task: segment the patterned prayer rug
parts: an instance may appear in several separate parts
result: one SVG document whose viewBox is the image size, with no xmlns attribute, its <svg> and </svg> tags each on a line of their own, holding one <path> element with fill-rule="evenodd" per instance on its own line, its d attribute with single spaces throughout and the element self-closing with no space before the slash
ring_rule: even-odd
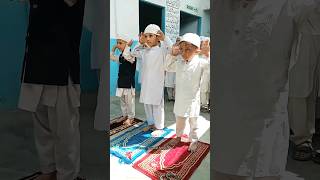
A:
<svg viewBox="0 0 320 180">
<path fill-rule="evenodd" d="M 147 123 L 143 123 L 143 124 L 129 131 L 128 131 L 121 135 L 110 140 L 110 153 L 120 159 L 119 161 L 128 164 L 130 164 L 138 158 L 138 157 L 147 152 L 148 149 L 152 148 L 152 146 L 164 139 L 164 137 L 174 131 L 171 129 L 165 128 L 159 133 L 155 136 L 151 134 L 152 132 L 151 130 L 145 131 L 143 131 L 143 128 L 148 127 Z"/>
<path fill-rule="evenodd" d="M 124 120 L 122 121 L 117 121 L 122 117 L 119 117 L 112 119 L 110 124 L 110 128 L 109 135 L 111 136 L 127 129 L 139 123 L 142 123 L 143 121 L 139 119 L 135 118 L 132 123 L 131 125 L 127 125 L 123 124 Z"/>
<path fill-rule="evenodd" d="M 188 152 L 188 147 L 190 143 L 182 142 L 176 142 L 175 139 L 168 139 L 162 143 L 158 147 L 158 148 L 151 151 L 141 159 L 134 163 L 133 167 L 149 177 L 153 180 L 165 179 L 168 180 L 185 180 L 189 179 L 194 172 L 201 163 L 208 153 L 210 148 L 209 144 L 201 142 L 198 143 L 197 149 L 194 153 Z"/>
</svg>

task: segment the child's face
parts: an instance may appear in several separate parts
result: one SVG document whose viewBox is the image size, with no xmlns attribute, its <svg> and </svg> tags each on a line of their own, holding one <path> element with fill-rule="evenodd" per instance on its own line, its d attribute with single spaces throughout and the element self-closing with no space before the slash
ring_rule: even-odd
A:
<svg viewBox="0 0 320 180">
<path fill-rule="evenodd" d="M 198 53 L 198 47 L 197 47 L 192 44 L 188 42 L 182 42 L 179 44 L 181 55 L 185 60 L 189 60 L 195 55 Z"/>
<path fill-rule="evenodd" d="M 202 41 L 200 45 L 201 54 L 205 54 L 209 53 L 210 49 L 210 44 L 208 40 L 204 41 Z"/>
<path fill-rule="evenodd" d="M 120 39 L 117 39 L 117 43 L 116 47 L 121 51 L 125 51 L 124 50 L 126 46 L 127 42 Z"/>
<path fill-rule="evenodd" d="M 154 34 L 149 33 L 145 33 L 147 34 L 144 34 L 145 39 L 148 46 L 151 47 L 157 46 L 159 41 L 158 37 Z"/>
</svg>

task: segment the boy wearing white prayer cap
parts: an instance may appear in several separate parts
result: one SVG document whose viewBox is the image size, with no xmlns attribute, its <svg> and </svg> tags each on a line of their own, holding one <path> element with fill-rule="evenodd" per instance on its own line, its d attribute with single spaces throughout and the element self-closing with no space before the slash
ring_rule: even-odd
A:
<svg viewBox="0 0 320 180">
<path fill-rule="evenodd" d="M 110 54 L 110 59 L 115 62 L 119 63 L 119 68 L 117 84 L 116 96 L 120 97 L 120 104 L 122 112 L 122 117 L 118 121 L 124 121 L 124 124 L 131 125 L 134 119 L 135 115 L 135 79 L 136 63 L 135 58 L 130 56 L 130 50 L 129 46 L 131 45 L 132 41 L 128 36 L 124 35 L 117 35 L 117 44 L 113 46 L 112 50 Z M 115 50 L 120 49 L 121 54 L 118 56 L 115 55 Z"/>
<path fill-rule="evenodd" d="M 149 24 L 141 34 L 139 40 L 139 45 L 135 47 L 131 53 L 131 55 L 141 60 L 141 83 L 140 102 L 144 104 L 144 106 L 148 124 L 148 128 L 144 129 L 145 130 L 151 129 L 156 130 L 160 130 L 164 128 L 164 85 L 165 73 L 164 64 L 166 56 L 171 49 L 172 43 L 168 37 L 166 37 L 160 29 L 160 27 L 154 24 Z"/>
<path fill-rule="evenodd" d="M 210 90 L 210 79 L 203 79 L 201 83 L 201 96 L 200 94 L 201 102 L 201 112 L 210 112 L 209 102 Z M 210 63 L 210 39 L 209 37 L 201 36 L 200 39 L 201 39 L 200 50 L 199 56 L 204 59 L 208 61 L 209 65 Z M 209 75 L 205 77 L 210 77 L 210 71 L 208 71 Z"/>
<path fill-rule="evenodd" d="M 196 151 L 198 139 L 197 128 L 198 130 L 197 121 L 198 116 L 199 118 L 200 108 L 200 83 L 203 79 L 207 79 L 210 77 L 204 77 L 209 75 L 209 63 L 204 59 L 199 57 L 198 54 L 200 50 L 200 37 L 193 33 L 186 33 L 182 38 L 179 44 L 180 50 L 173 48 L 172 55 L 177 55 L 172 57 L 174 58 L 167 59 L 166 64 L 166 70 L 169 72 L 176 72 L 176 97 L 174 107 L 174 113 L 176 117 L 176 130 L 177 140 L 181 142 L 181 137 L 184 131 L 187 119 L 189 119 L 190 129 L 189 138 L 191 142 L 188 150 L 192 152 Z M 178 56 L 176 51 L 180 51 L 181 52 Z"/>
</svg>

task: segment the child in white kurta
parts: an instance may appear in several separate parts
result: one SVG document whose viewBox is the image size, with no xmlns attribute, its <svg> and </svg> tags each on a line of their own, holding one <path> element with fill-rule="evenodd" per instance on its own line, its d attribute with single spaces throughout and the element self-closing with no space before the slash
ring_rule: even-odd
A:
<svg viewBox="0 0 320 180">
<path fill-rule="evenodd" d="M 123 116 L 120 119 L 120 121 L 124 121 L 124 123 L 129 125 L 133 122 L 135 115 L 135 77 L 136 63 L 134 58 L 130 56 L 130 49 L 128 45 L 132 41 L 128 37 L 120 34 L 117 38 L 117 44 L 112 48 L 112 52 L 110 54 L 110 59 L 118 63 L 119 63 L 119 67 L 118 80 L 117 85 L 116 96 L 120 97 L 120 103 Z M 114 53 L 116 48 L 120 50 L 121 52 L 120 56 L 116 56 Z"/>
<path fill-rule="evenodd" d="M 165 72 L 165 87 L 167 92 L 168 98 L 167 100 L 170 101 L 174 101 L 175 97 L 174 98 L 175 91 L 174 93 L 175 87 L 175 73 L 173 72 Z M 167 58 L 171 58 L 169 56 L 171 55 L 168 55 Z"/>
<path fill-rule="evenodd" d="M 210 92 L 210 79 L 202 79 L 200 91 L 201 91 L 200 97 L 201 101 L 201 111 L 204 112 L 210 112 L 209 104 Z M 210 63 L 210 38 L 206 37 L 201 37 L 200 52 L 199 57 L 200 57 L 208 61 L 209 65 Z M 208 71 L 209 75 L 205 76 L 207 77 L 210 77 L 210 71 Z"/>
<path fill-rule="evenodd" d="M 181 137 L 185 128 L 186 120 L 189 119 L 190 129 L 189 138 L 191 142 L 189 149 L 191 151 L 195 151 L 197 146 L 198 137 L 197 130 L 197 119 L 199 115 L 200 111 L 200 84 L 201 80 L 205 78 L 208 74 L 209 68 L 209 63 L 204 59 L 200 58 L 197 54 L 199 50 L 200 46 L 200 38 L 198 35 L 191 33 L 186 33 L 182 38 L 180 45 L 181 55 L 175 56 L 171 56 L 174 58 L 167 59 L 166 64 L 166 70 L 170 72 L 176 72 L 176 97 L 174 107 L 174 113 L 176 116 L 176 130 L 177 140 L 181 141 Z"/>
<path fill-rule="evenodd" d="M 146 28 L 144 32 L 141 36 L 139 42 L 141 43 L 133 49 L 131 55 L 140 59 L 141 59 L 141 83 L 140 102 L 144 104 L 145 111 L 149 128 L 154 129 L 164 129 L 164 79 L 165 75 L 164 64 L 166 57 L 171 48 L 171 42 L 169 38 L 165 37 L 158 26 L 153 24 L 149 24 Z"/>
<path fill-rule="evenodd" d="M 174 101 L 175 97 L 175 72 L 167 72 L 166 70 L 165 75 L 165 85 L 168 97 L 168 101 Z M 176 40 L 175 46 L 176 44 L 178 47 L 178 43 L 179 43 L 181 38 L 179 36 Z M 168 54 L 166 58 L 171 58 L 172 54 Z"/>
</svg>

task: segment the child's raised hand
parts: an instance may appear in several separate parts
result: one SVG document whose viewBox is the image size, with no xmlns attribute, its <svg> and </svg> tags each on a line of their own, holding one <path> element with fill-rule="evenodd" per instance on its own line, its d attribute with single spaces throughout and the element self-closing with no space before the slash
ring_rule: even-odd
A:
<svg viewBox="0 0 320 180">
<path fill-rule="evenodd" d="M 144 34 L 145 33 L 141 32 L 139 38 L 139 43 L 141 44 L 145 44 L 146 40 L 145 39 Z"/>
<path fill-rule="evenodd" d="M 130 48 L 133 43 L 133 40 L 130 40 L 127 44 Z"/>
<path fill-rule="evenodd" d="M 164 41 L 165 37 L 164 33 L 160 30 L 158 32 L 158 37 L 160 41 Z"/>
<path fill-rule="evenodd" d="M 117 47 L 117 45 L 115 45 L 113 46 L 111 51 L 114 53 Z"/>
<path fill-rule="evenodd" d="M 175 45 L 173 45 L 172 48 L 172 54 L 173 56 L 177 56 L 180 52 L 180 50 L 179 46 Z"/>
</svg>

